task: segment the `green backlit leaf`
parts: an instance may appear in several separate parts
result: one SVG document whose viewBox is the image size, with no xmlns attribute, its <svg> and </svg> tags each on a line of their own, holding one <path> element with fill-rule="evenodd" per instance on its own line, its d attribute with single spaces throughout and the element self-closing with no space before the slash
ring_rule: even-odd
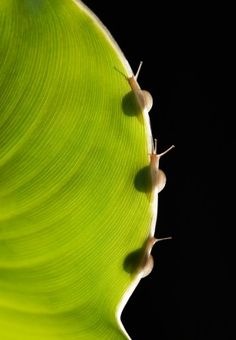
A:
<svg viewBox="0 0 236 340">
<path fill-rule="evenodd" d="M 121 310 L 128 296 L 140 278 L 137 271 L 154 216 L 149 170 L 150 130 L 146 115 L 139 110 L 136 99 L 127 80 L 132 74 L 128 64 L 117 46 L 99 21 L 82 3 L 71 0 L 1 0 L 0 5 L 0 338 L 4 340 L 60 340 L 124 339 L 128 338 L 119 320 Z"/>
</svg>

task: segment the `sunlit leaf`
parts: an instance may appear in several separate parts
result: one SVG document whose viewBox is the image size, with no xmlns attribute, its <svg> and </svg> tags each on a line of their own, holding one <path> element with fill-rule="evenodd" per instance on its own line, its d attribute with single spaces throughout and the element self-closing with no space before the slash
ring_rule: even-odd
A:
<svg viewBox="0 0 236 340">
<path fill-rule="evenodd" d="M 123 339 L 127 338 L 119 320 L 121 310 L 129 294 L 139 280 L 138 269 L 142 260 L 144 245 L 149 235 L 153 217 L 149 167 L 150 131 L 146 114 L 141 112 L 127 79 L 132 73 L 121 52 L 100 22 L 81 3 L 70 0 L 1 0 L 0 5 L 0 320 L 0 338 L 4 340 L 18 340 Z"/>
</svg>

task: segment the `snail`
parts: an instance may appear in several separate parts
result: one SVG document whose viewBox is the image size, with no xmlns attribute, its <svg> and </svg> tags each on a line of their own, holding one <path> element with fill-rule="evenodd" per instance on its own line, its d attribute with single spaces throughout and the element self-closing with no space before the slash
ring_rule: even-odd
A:
<svg viewBox="0 0 236 340">
<path fill-rule="evenodd" d="M 140 269 L 139 269 L 142 274 L 142 278 L 143 278 L 149 275 L 151 272 L 153 268 L 154 264 L 153 256 L 151 254 L 152 247 L 153 247 L 155 243 L 160 242 L 158 241 L 169 240 L 173 238 L 171 237 L 167 237 L 158 239 L 154 238 L 156 237 L 150 236 L 146 244 L 145 251 L 141 264 Z"/>
<path fill-rule="evenodd" d="M 141 89 L 137 81 L 138 76 L 140 72 L 143 62 L 141 61 L 139 65 L 138 69 L 135 75 L 130 76 L 132 77 L 127 78 L 130 85 L 142 110 L 147 110 L 148 113 L 151 109 L 153 105 L 153 99 L 151 95 L 148 91 L 144 90 Z"/>
<path fill-rule="evenodd" d="M 156 189 L 158 194 L 165 186 L 166 182 L 166 176 L 164 172 L 163 171 L 159 169 L 159 161 L 161 157 L 175 147 L 174 145 L 170 146 L 167 150 L 159 154 L 157 154 L 157 139 L 154 139 L 154 144 L 152 153 L 150 155 L 150 166 L 151 174 L 152 186 Z"/>
</svg>

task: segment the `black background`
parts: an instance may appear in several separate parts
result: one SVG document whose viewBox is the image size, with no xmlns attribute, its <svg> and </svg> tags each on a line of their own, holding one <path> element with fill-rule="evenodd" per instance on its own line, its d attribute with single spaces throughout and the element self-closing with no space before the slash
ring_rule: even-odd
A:
<svg viewBox="0 0 236 340">
<path fill-rule="evenodd" d="M 144 63 L 139 79 L 141 87 L 150 91 L 154 99 L 154 107 L 150 113 L 153 135 L 158 138 L 159 153 L 172 144 L 177 147 L 161 160 L 161 168 L 166 172 L 168 180 L 165 189 L 159 196 L 159 210 L 156 236 L 161 237 L 172 235 L 174 240 L 157 243 L 152 252 L 155 260 L 155 268 L 150 276 L 142 280 L 125 308 L 122 318 L 124 325 L 133 340 L 153 339 L 162 340 L 181 340 L 236 339 L 235 302 L 234 298 L 235 278 L 235 243 L 234 230 L 236 226 L 234 217 L 235 203 L 235 125 L 234 120 L 235 106 L 233 102 L 235 75 L 233 71 L 234 58 L 233 51 L 234 47 L 232 9 L 215 3 L 208 7 L 204 4 L 190 2 L 192 6 L 176 2 L 175 6 L 165 1 L 165 5 L 149 0 L 144 1 L 140 4 L 132 0 L 107 1 L 103 0 L 96 1 L 86 0 L 85 2 L 98 16 L 108 28 L 120 46 L 135 72 L 141 59 Z"/>
</svg>

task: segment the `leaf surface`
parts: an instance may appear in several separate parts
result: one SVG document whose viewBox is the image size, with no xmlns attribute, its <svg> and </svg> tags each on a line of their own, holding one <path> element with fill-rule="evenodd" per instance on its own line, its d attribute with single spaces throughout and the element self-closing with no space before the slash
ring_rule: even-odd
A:
<svg viewBox="0 0 236 340">
<path fill-rule="evenodd" d="M 0 7 L 0 210 L 0 338 L 6 340 L 124 339 L 128 337 L 119 320 L 121 310 L 129 294 L 139 280 L 136 270 L 144 244 L 148 237 L 153 219 L 152 198 L 148 168 L 149 160 L 150 129 L 147 120 L 138 107 L 127 79 L 131 74 L 131 70 L 119 49 L 97 18 L 80 2 L 68 0 L 1 0 Z"/>
</svg>

